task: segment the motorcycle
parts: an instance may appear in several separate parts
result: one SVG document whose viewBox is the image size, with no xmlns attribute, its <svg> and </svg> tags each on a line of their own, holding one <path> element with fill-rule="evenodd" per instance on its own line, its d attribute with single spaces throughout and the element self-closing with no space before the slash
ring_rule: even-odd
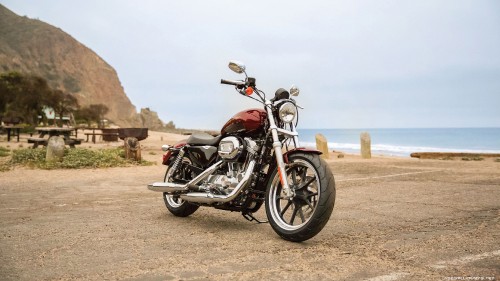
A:
<svg viewBox="0 0 500 281">
<path fill-rule="evenodd" d="M 272 99 L 266 99 L 265 93 L 256 87 L 256 79 L 247 75 L 245 65 L 239 62 L 231 61 L 228 66 L 234 72 L 245 75 L 245 80 L 229 80 L 221 79 L 221 84 L 234 85 L 237 92 L 262 104 L 264 108 L 250 109 L 237 113 L 222 127 L 220 135 L 214 136 L 204 133 L 193 134 L 187 139 L 172 146 L 166 145 L 161 146 L 164 152 L 162 164 L 168 166 L 163 182 L 156 182 L 148 185 L 148 189 L 163 193 L 164 202 L 168 210 L 175 216 L 186 217 L 194 213 L 201 205 L 218 209 L 241 212 L 248 221 L 263 222 L 253 216 L 264 204 L 268 221 L 275 232 L 283 239 L 296 242 L 308 240 L 320 232 L 328 222 L 334 207 L 336 191 L 334 177 L 327 164 L 320 156 L 321 152 L 300 146 L 296 128 L 298 121 L 298 105 L 292 97 L 298 96 L 300 90 L 294 86 L 288 91 L 282 88 L 278 89 Z"/>
</svg>

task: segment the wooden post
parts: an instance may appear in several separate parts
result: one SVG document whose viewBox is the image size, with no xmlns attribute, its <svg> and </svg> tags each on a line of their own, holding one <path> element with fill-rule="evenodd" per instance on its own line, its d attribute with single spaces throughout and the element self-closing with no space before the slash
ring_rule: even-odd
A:
<svg viewBox="0 0 500 281">
<path fill-rule="evenodd" d="M 371 159 L 371 140 L 370 135 L 366 132 L 364 132 L 360 134 L 361 150 L 361 157 L 364 159 Z"/>
<path fill-rule="evenodd" d="M 139 142 L 136 138 L 132 137 L 128 137 L 124 139 L 125 149 L 125 158 L 127 159 L 131 159 L 137 161 L 141 161 L 141 147 Z"/>
<path fill-rule="evenodd" d="M 65 142 L 63 137 L 55 136 L 53 136 L 49 138 L 47 146 L 46 157 L 46 161 L 62 161 L 64 154 Z"/>
<path fill-rule="evenodd" d="M 316 137 L 315 135 L 317 149 L 322 152 L 321 158 L 322 157 L 325 159 L 329 159 L 330 157 L 329 151 L 328 150 L 328 146 L 327 139 L 321 134 L 316 134 Z"/>
</svg>

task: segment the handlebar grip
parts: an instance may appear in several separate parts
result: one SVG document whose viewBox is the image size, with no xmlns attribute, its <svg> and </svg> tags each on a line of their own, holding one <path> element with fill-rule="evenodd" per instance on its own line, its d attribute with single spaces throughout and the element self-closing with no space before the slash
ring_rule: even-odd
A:
<svg viewBox="0 0 500 281">
<path fill-rule="evenodd" d="M 244 86 L 245 84 L 245 82 L 241 81 L 237 81 L 221 79 L 221 84 L 225 84 L 237 86 Z"/>
</svg>

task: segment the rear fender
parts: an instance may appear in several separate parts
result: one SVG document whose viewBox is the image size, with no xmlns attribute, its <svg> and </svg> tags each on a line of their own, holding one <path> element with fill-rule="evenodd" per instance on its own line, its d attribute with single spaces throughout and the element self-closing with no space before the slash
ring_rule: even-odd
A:
<svg viewBox="0 0 500 281">
<path fill-rule="evenodd" d="M 168 150 L 163 156 L 162 164 L 167 166 L 171 164 L 171 162 L 175 159 L 178 154 L 180 149 L 185 146 L 187 142 L 186 141 L 188 140 L 182 140 L 174 145 L 174 147 Z"/>
</svg>

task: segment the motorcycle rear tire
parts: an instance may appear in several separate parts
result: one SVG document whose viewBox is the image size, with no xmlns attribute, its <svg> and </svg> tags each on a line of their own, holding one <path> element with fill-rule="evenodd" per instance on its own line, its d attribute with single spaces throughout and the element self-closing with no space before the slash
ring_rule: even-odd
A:
<svg viewBox="0 0 500 281">
<path fill-rule="evenodd" d="M 163 193 L 163 198 L 166 206 L 170 213 L 176 216 L 181 217 L 186 217 L 194 213 L 199 207 L 198 205 L 195 205 L 181 199 L 177 196 L 166 194 L 168 193 Z M 169 167 L 166 172 L 164 177 L 164 181 L 167 181 L 168 175 L 171 168 Z M 190 163 L 191 161 L 186 157 L 182 160 Z"/>
<path fill-rule="evenodd" d="M 291 188 L 295 190 L 295 197 L 286 200 L 284 191 L 282 189 L 277 168 L 275 168 L 267 185 L 265 203 L 266 211 L 269 222 L 273 229 L 279 236 L 288 241 L 299 242 L 307 240 L 313 237 L 321 231 L 328 222 L 334 207 L 336 193 L 334 177 L 327 164 L 318 154 L 296 153 L 288 156 L 289 162 L 286 170 L 288 182 Z"/>
<path fill-rule="evenodd" d="M 186 217 L 194 213 L 199 207 L 199 206 L 190 203 L 179 198 L 175 198 L 171 195 L 166 194 L 168 193 L 163 193 L 163 198 L 166 206 L 170 213 L 171 213 L 176 216 L 181 217 Z M 169 200 L 168 196 L 169 196 L 174 200 L 182 201 L 181 202 L 177 204 L 179 205 L 172 204 Z"/>
</svg>

